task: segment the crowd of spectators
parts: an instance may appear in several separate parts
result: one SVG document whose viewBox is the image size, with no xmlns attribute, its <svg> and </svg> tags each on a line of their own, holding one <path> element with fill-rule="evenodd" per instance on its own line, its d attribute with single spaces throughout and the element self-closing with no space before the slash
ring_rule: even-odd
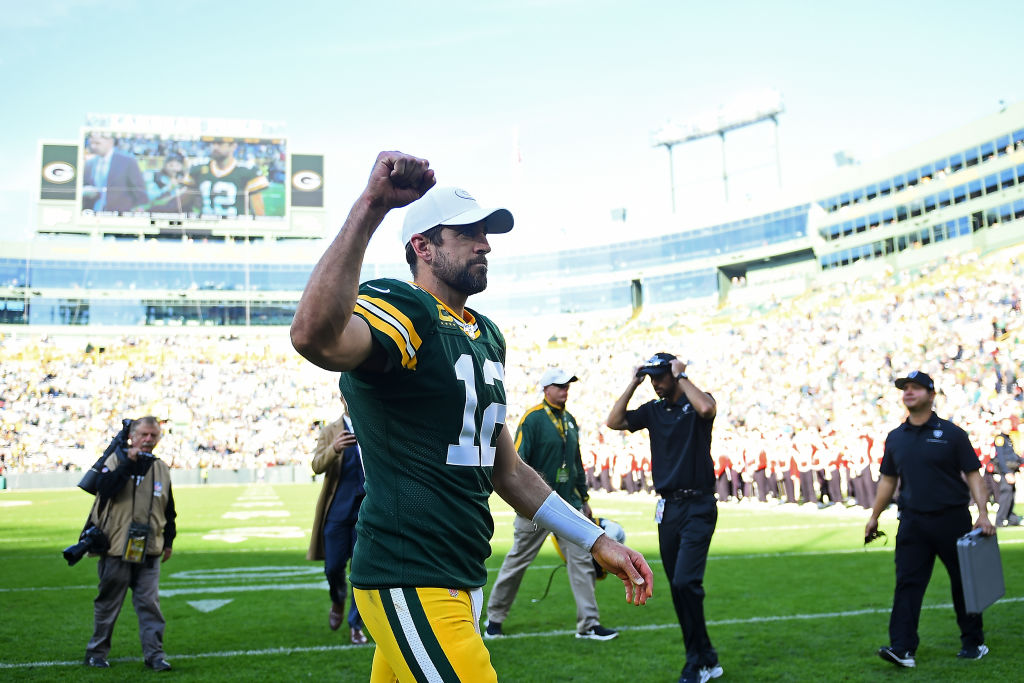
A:
<svg viewBox="0 0 1024 683">
<path fill-rule="evenodd" d="M 308 462 L 320 421 L 334 419 L 337 389 L 325 374 L 288 351 L 286 331 L 276 331 L 272 344 L 262 339 L 216 338 L 189 335 L 125 338 L 86 347 L 79 338 L 4 338 L 0 373 L 0 453 L 9 472 L 88 468 L 118 430 L 122 418 L 153 414 L 165 420 L 160 456 L 175 468 L 254 468 Z"/>
<path fill-rule="evenodd" d="M 969 253 L 925 271 L 883 274 L 819 287 L 795 298 L 717 310 L 646 310 L 637 315 L 559 316 L 501 323 L 509 346 L 506 368 L 507 424 L 513 430 L 523 412 L 539 401 L 538 379 L 546 368 L 558 365 L 578 375 L 567 404 L 580 426 L 582 452 L 594 487 L 631 492 L 650 490 L 647 435 L 611 431 L 602 422 L 635 367 L 656 351 L 670 351 L 689 361 L 688 373 L 719 402 L 712 447 L 722 500 L 765 499 L 826 505 L 844 501 L 870 506 L 884 437 L 906 414 L 891 380 L 915 368 L 937 380 L 937 413 L 964 427 L 986 460 L 1000 419 L 1008 416 L 1016 429 L 1024 409 L 1024 320 L 1020 308 L 1024 283 L 1024 249 L 1016 248 L 982 257 Z M 177 468 L 253 468 L 309 463 L 320 421 L 335 419 L 337 376 L 312 367 L 292 351 L 284 328 L 262 336 L 218 337 L 183 334 L 171 337 L 141 336 L 86 346 L 80 337 L 0 338 L 0 456 L 9 472 L 87 468 L 127 417 L 148 413 L 166 418 L 162 457 Z M 634 399 L 635 405 L 655 395 L 646 383 Z"/>
</svg>

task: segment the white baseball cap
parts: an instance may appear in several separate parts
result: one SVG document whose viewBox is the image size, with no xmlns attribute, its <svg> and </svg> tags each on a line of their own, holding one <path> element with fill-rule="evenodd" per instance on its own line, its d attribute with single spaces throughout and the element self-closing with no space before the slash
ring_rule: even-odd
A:
<svg viewBox="0 0 1024 683">
<path fill-rule="evenodd" d="M 550 368 L 544 372 L 539 383 L 542 389 L 553 384 L 567 384 L 578 380 L 577 377 L 560 368 Z"/>
<path fill-rule="evenodd" d="M 485 231 L 489 234 L 509 232 L 513 227 L 513 216 L 507 209 L 501 208 L 485 209 L 480 207 L 474 198 L 464 189 L 453 187 L 433 187 L 418 200 L 409 205 L 405 215 L 402 233 L 402 245 L 408 244 L 414 234 L 422 233 L 438 225 L 454 226 L 467 225 L 485 220 Z"/>
</svg>

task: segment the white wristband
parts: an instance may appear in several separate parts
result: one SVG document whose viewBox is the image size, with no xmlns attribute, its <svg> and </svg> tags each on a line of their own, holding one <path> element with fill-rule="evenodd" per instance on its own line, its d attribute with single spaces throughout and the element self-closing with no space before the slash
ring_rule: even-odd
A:
<svg viewBox="0 0 1024 683">
<path fill-rule="evenodd" d="M 532 521 L 537 525 L 583 548 L 589 552 L 598 538 L 605 533 L 603 529 L 592 522 L 562 499 L 557 493 L 551 492 L 537 511 Z"/>
</svg>

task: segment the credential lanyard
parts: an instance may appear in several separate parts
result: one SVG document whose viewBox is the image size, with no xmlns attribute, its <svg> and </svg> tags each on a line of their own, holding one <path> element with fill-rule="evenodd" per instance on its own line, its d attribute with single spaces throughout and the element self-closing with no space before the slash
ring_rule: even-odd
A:
<svg viewBox="0 0 1024 683">
<path fill-rule="evenodd" d="M 563 443 L 563 450 L 562 454 L 563 460 L 560 470 L 567 472 L 567 463 L 566 450 L 568 445 L 567 440 L 567 423 L 564 409 L 557 418 L 550 406 L 545 401 L 544 409 L 549 419 L 555 427 L 561 438 Z"/>
</svg>

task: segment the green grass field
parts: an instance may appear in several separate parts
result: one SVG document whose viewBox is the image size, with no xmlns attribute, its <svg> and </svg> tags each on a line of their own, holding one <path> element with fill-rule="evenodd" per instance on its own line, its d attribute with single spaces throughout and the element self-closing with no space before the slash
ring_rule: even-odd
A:
<svg viewBox="0 0 1024 683">
<path fill-rule="evenodd" d="M 1018 680 L 1024 532 L 1020 527 L 999 532 L 1008 595 L 985 613 L 989 657 L 973 663 L 955 659 L 959 643 L 945 572 L 938 566 L 925 600 L 916 670 L 900 670 L 874 656 L 877 647 L 887 642 L 887 619 L 894 579 L 892 547 L 875 544 L 867 553 L 861 547 L 864 511 L 747 505 L 723 505 L 705 580 L 708 626 L 725 670 L 725 681 L 871 681 L 893 677 L 918 681 Z M 321 564 L 304 561 L 318 484 L 233 487 L 182 487 L 175 489 L 179 531 L 172 559 L 162 567 L 161 603 L 168 625 L 164 643 L 177 680 L 216 681 L 368 680 L 373 648 L 349 646 L 345 628 L 333 633 L 327 627 L 328 598 Z M 134 612 L 127 600 L 115 631 L 110 670 L 91 670 L 80 664 L 91 632 L 96 560 L 88 558 L 69 569 L 59 551 L 76 540 L 92 499 L 76 490 L 0 491 L 0 680 L 120 680 L 150 673 L 142 664 Z M 609 642 L 580 641 L 573 637 L 575 608 L 563 569 L 558 570 L 548 598 L 536 604 L 558 559 L 550 543 L 528 572 L 504 629 L 509 637 L 487 642 L 501 681 L 676 681 L 682 664 L 682 643 L 658 555 L 652 497 L 597 494 L 591 501 L 596 514 L 616 519 L 627 529 L 629 544 L 647 554 L 656 575 L 655 597 L 642 609 L 625 604 L 621 584 L 613 577 L 597 584 L 603 624 L 621 630 L 620 638 Z M 512 512 L 494 497 L 496 532 L 488 565 L 492 580 L 511 541 Z M 887 512 L 881 527 L 894 537 L 897 522 Z"/>
</svg>

